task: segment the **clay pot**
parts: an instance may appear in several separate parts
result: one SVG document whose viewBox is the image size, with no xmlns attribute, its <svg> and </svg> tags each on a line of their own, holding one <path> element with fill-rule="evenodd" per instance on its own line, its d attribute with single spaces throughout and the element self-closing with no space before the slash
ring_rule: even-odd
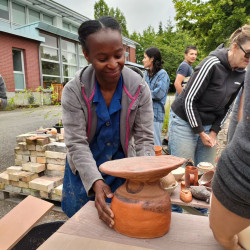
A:
<svg viewBox="0 0 250 250">
<path fill-rule="evenodd" d="M 126 178 L 126 182 L 115 191 L 111 204 L 111 208 L 114 213 L 114 229 L 120 233 L 131 237 L 142 238 L 153 238 L 162 236 L 169 231 L 171 216 L 171 204 L 170 197 L 167 191 L 163 189 L 160 183 L 160 178 L 167 175 L 171 171 L 182 165 L 186 161 L 185 159 L 168 155 L 164 155 L 160 157 L 154 156 L 134 157 L 110 161 L 103 163 L 100 167 L 101 171 L 107 174 L 119 177 Z"/>
<path fill-rule="evenodd" d="M 205 172 L 201 177 L 198 182 L 200 186 L 201 185 L 208 187 L 211 187 L 212 180 L 214 175 L 214 170 L 210 170 L 210 171 Z"/>
<path fill-rule="evenodd" d="M 185 171 L 185 185 L 187 189 L 188 187 L 189 189 L 190 185 L 198 186 L 198 169 L 196 167 L 192 166 L 186 166 Z"/>
<path fill-rule="evenodd" d="M 162 155 L 162 147 L 157 145 L 154 146 L 155 150 L 155 156 L 159 156 Z"/>
<path fill-rule="evenodd" d="M 184 202 L 188 203 L 192 201 L 192 193 L 188 190 L 183 189 L 182 191 L 181 189 L 180 195 L 180 199 Z"/>
<path fill-rule="evenodd" d="M 181 190 L 184 190 L 185 188 L 185 181 L 181 181 Z"/>
</svg>

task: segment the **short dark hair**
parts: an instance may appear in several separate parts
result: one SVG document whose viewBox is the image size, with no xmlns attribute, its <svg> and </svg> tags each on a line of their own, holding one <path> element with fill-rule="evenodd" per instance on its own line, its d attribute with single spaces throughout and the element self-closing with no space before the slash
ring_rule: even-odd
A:
<svg viewBox="0 0 250 250">
<path fill-rule="evenodd" d="M 101 30 L 102 29 L 108 28 L 113 30 L 117 30 L 121 35 L 121 27 L 118 21 L 114 18 L 110 16 L 109 16 L 100 17 L 100 18 L 96 20 L 89 20 L 82 23 L 78 30 L 78 38 L 81 44 L 83 50 L 86 50 L 88 53 L 88 47 L 86 41 L 88 36 Z"/>
<path fill-rule="evenodd" d="M 151 48 L 146 49 L 145 54 L 150 58 L 154 58 L 153 63 L 153 65 L 152 76 L 156 74 L 158 71 L 162 69 L 162 64 L 165 62 L 163 62 L 161 54 L 159 49 L 155 47 L 151 47 Z"/>
<path fill-rule="evenodd" d="M 197 50 L 196 46 L 192 45 L 188 45 L 190 46 L 187 46 L 184 53 L 187 54 L 188 54 L 190 50 L 196 50 L 197 52 Z"/>
</svg>

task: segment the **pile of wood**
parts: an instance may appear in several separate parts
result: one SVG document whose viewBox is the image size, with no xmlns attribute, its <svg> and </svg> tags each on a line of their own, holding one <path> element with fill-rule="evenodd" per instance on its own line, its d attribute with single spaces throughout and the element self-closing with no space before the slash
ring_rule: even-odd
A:
<svg viewBox="0 0 250 250">
<path fill-rule="evenodd" d="M 15 149 L 15 166 L 8 167 L 4 172 L 0 173 L 0 190 L 11 193 L 17 193 L 26 195 L 30 195 L 38 197 L 57 201 L 61 201 L 62 195 L 62 186 L 65 167 L 66 155 L 66 147 L 64 142 L 62 142 L 62 134 L 42 134 L 28 133 L 16 137 L 17 142 L 17 146 Z"/>
</svg>

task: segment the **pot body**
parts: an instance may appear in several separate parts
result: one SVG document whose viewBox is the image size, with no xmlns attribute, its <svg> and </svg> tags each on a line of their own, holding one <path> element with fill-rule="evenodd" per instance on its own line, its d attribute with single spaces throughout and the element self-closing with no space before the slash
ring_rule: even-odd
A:
<svg viewBox="0 0 250 250">
<path fill-rule="evenodd" d="M 161 186 L 159 180 L 150 182 L 149 180 L 145 182 L 133 180 L 127 180 L 124 184 L 117 189 L 111 203 L 111 208 L 114 213 L 114 223 L 115 221 L 114 229 L 120 233 L 131 237 L 142 238 L 154 238 L 159 237 L 167 233 L 169 230 L 171 218 L 171 203 L 169 194 Z"/>
<path fill-rule="evenodd" d="M 198 186 L 198 169 L 196 167 L 190 166 L 186 166 L 185 171 L 185 185 L 187 189 L 188 187 L 189 189 L 190 185 Z"/>
</svg>

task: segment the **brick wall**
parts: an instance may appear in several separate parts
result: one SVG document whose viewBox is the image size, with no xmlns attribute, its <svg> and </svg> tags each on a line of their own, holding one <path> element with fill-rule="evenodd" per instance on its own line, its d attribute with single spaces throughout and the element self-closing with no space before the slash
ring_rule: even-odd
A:
<svg viewBox="0 0 250 250">
<path fill-rule="evenodd" d="M 0 32 L 0 73 L 3 77 L 5 81 L 8 92 L 15 92 L 15 86 L 13 69 L 12 48 L 23 49 L 24 63 L 25 74 L 26 84 L 26 89 L 36 89 L 40 84 L 39 58 L 39 42 L 17 36 L 2 32 Z"/>
<path fill-rule="evenodd" d="M 129 54 L 129 61 L 135 63 L 136 63 L 136 49 L 131 47 L 129 47 L 129 52 L 128 50 Z M 123 44 L 124 51 L 127 51 L 127 45 Z"/>
<path fill-rule="evenodd" d="M 131 47 L 130 47 L 129 51 L 130 55 L 130 61 L 134 63 L 136 62 L 136 49 Z"/>
</svg>

